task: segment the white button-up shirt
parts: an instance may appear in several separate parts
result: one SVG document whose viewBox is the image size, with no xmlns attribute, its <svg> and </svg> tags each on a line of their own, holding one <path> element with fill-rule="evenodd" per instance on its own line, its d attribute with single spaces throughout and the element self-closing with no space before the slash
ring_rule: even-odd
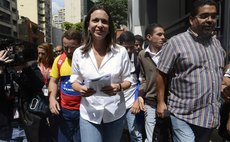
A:
<svg viewBox="0 0 230 142">
<path fill-rule="evenodd" d="M 163 50 L 158 51 L 160 52 L 155 53 L 150 51 L 150 47 L 148 46 L 145 51 L 146 52 L 148 52 L 151 58 L 156 65 L 158 64 L 159 59 L 161 55 L 161 51 Z"/>
<path fill-rule="evenodd" d="M 82 47 L 77 48 L 73 54 L 72 65 L 72 74 L 69 82 L 76 82 L 81 83 L 85 80 L 92 79 L 102 76 L 102 75 L 111 74 L 111 83 L 120 83 L 124 81 L 131 81 L 130 74 L 130 60 L 127 52 L 125 48 L 121 46 L 117 45 L 111 49 L 111 51 L 106 54 L 99 68 L 98 69 L 97 64 L 92 48 L 86 54 L 82 54 Z M 125 101 L 123 92 L 118 92 L 115 96 L 110 96 L 101 92 L 97 92 L 91 96 L 87 97 L 82 97 L 80 107 L 80 114 L 82 118 L 92 123 L 99 124 L 103 121 L 105 123 L 111 122 L 116 120 L 122 117 L 125 113 L 126 109 L 125 105 Z"/>
<path fill-rule="evenodd" d="M 131 61 L 131 79 L 132 79 L 130 88 L 126 90 L 123 91 L 124 93 L 126 105 L 126 109 L 128 109 L 132 107 L 135 101 L 135 97 L 136 97 L 135 95 L 137 82 L 137 78 L 136 73 L 132 73 L 135 72 L 136 68 L 135 70 L 134 58 L 134 54 L 132 53 L 130 61 Z"/>
</svg>

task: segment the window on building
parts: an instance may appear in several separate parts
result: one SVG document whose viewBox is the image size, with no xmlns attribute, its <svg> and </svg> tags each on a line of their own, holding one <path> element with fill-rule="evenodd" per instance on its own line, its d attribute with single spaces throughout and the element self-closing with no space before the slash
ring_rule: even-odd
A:
<svg viewBox="0 0 230 142">
<path fill-rule="evenodd" d="M 17 37 L 18 35 L 18 33 L 17 32 L 13 32 L 14 37 Z"/>
<path fill-rule="evenodd" d="M 1 33 L 7 35 L 11 35 L 11 28 L 1 25 L 0 24 L 0 29 Z"/>
<path fill-rule="evenodd" d="M 10 9 L 10 2 L 6 0 L 3 0 L 3 4 L 2 2 L 3 5 L 2 6 L 7 9 Z"/>
<path fill-rule="evenodd" d="M 17 26 L 17 21 L 15 20 L 13 20 L 13 25 Z"/>
<path fill-rule="evenodd" d="M 11 20 L 11 16 L 8 14 L 1 11 L 0 12 L 0 21 L 7 22 L 8 23 L 12 22 L 9 20 Z"/>
<path fill-rule="evenodd" d="M 17 9 L 13 8 L 12 7 L 12 12 L 15 13 L 17 12 Z"/>
</svg>

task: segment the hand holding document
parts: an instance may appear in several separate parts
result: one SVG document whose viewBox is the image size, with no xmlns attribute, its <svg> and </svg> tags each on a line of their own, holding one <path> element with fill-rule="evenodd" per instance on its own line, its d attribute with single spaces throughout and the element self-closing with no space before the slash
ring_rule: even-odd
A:
<svg viewBox="0 0 230 142">
<path fill-rule="evenodd" d="M 101 76 L 97 78 L 91 79 L 89 79 L 85 81 L 85 85 L 89 88 L 93 89 L 97 92 L 101 92 L 101 88 L 106 86 L 110 86 L 111 84 L 111 74 L 108 74 Z"/>
</svg>

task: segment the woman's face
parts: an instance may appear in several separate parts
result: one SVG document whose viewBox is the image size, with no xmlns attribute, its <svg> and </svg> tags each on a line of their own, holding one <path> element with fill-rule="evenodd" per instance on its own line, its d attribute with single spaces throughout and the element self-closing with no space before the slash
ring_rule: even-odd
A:
<svg viewBox="0 0 230 142">
<path fill-rule="evenodd" d="M 41 48 L 38 48 L 38 58 L 42 61 L 44 61 L 47 56 L 47 54 L 45 50 Z"/>
<path fill-rule="evenodd" d="M 93 38 L 93 39 L 97 40 L 101 40 L 105 38 L 107 35 L 109 31 L 109 17 L 105 11 L 103 10 L 95 10 L 91 15 L 90 17 L 88 29 L 91 34 L 92 34 Z"/>
</svg>

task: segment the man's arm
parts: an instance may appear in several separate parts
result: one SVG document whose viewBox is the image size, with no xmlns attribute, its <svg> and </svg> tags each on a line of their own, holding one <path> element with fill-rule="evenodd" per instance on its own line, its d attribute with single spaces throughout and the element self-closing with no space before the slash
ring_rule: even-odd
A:
<svg viewBox="0 0 230 142">
<path fill-rule="evenodd" d="M 138 94 L 138 101 L 140 109 L 140 110 L 145 111 L 146 111 L 146 109 L 144 103 L 144 98 L 143 98 L 145 94 L 145 91 L 144 91 L 146 87 L 146 81 L 145 77 L 146 78 L 143 65 L 141 61 L 141 57 L 139 56 L 141 56 L 139 53 L 138 58 L 138 62 L 140 70 L 140 76 L 139 78 L 140 82 L 140 86 Z"/>
<path fill-rule="evenodd" d="M 166 75 L 162 72 L 158 70 L 157 72 L 156 81 L 157 98 L 157 113 L 158 117 L 162 118 L 166 117 L 164 115 L 164 113 L 167 109 L 167 107 L 165 101 L 165 89 L 166 79 Z"/>
<path fill-rule="evenodd" d="M 49 96 L 50 110 L 52 113 L 58 115 L 60 110 L 60 106 L 57 100 L 58 87 L 58 83 L 59 79 L 51 77 L 49 83 L 48 92 L 49 90 Z"/>
</svg>

